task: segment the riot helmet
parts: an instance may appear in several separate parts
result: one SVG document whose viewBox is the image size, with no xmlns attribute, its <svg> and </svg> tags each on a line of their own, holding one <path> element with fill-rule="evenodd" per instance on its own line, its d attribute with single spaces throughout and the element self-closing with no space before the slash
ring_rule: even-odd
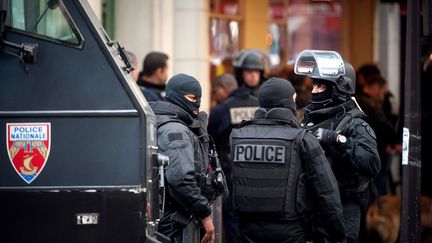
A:
<svg viewBox="0 0 432 243">
<path fill-rule="evenodd" d="M 351 64 L 344 62 L 340 55 L 336 52 L 332 51 L 304 50 L 299 56 L 296 61 L 294 70 L 296 74 L 307 75 L 316 83 L 320 84 L 324 84 L 328 87 L 326 93 L 321 96 L 323 100 L 331 99 L 341 101 L 345 101 L 351 98 L 355 94 L 356 78 L 354 69 Z"/>
<path fill-rule="evenodd" d="M 260 74 L 260 84 L 264 80 L 264 76 L 265 62 L 263 55 L 257 51 L 253 50 L 242 50 L 236 57 L 233 62 L 234 73 L 238 82 L 239 86 L 245 85 L 247 86 L 244 81 L 243 75 L 243 71 L 246 70 L 258 70 Z"/>
</svg>

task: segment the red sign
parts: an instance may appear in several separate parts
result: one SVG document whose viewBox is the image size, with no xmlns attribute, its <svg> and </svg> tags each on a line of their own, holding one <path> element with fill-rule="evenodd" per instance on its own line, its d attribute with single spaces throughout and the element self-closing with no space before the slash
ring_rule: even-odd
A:
<svg viewBox="0 0 432 243">
<path fill-rule="evenodd" d="M 40 174 L 44 167 L 49 156 L 51 139 L 51 123 L 6 123 L 7 139 L 7 149 L 10 160 L 15 170 L 26 183 L 30 184 Z"/>
</svg>

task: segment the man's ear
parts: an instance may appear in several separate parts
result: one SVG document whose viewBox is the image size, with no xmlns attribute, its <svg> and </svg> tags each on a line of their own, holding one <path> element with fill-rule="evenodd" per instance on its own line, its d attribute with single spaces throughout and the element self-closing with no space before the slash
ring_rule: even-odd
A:
<svg viewBox="0 0 432 243">
<path fill-rule="evenodd" d="M 155 72 L 158 76 L 161 75 L 162 71 L 163 73 L 163 69 L 164 68 L 160 67 L 158 68 L 157 68 Z"/>
</svg>

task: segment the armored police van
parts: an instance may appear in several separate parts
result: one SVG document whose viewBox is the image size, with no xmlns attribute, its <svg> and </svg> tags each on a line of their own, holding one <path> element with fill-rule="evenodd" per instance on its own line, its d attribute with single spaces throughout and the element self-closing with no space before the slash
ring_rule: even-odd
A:
<svg viewBox="0 0 432 243">
<path fill-rule="evenodd" d="M 158 159 L 156 143 L 155 117 L 138 87 L 128 73 L 133 69 L 125 50 L 116 42 L 110 40 L 86 1 L 82 0 L 0 0 L 0 242 L 157 242 L 155 235 L 159 214 L 159 179 L 158 167 L 165 161 Z"/>
</svg>

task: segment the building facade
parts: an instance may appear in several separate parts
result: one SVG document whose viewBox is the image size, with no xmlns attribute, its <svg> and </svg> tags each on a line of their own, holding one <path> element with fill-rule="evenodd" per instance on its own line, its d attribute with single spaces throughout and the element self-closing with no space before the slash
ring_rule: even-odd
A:
<svg viewBox="0 0 432 243">
<path fill-rule="evenodd" d="M 378 0 L 363 0 L 359 1 L 345 0 L 320 1 L 314 0 L 157 0 L 130 0 L 126 1 L 110 0 L 88 0 L 112 37 L 138 56 L 140 70 L 143 57 L 150 51 L 165 51 L 170 57 L 170 74 L 184 72 L 195 76 L 201 81 L 204 92 L 203 101 L 203 109 L 209 111 L 211 79 L 218 74 L 231 71 L 230 66 L 232 59 L 238 51 L 245 48 L 256 49 L 266 54 L 270 65 L 293 61 L 297 53 L 304 49 L 326 49 L 338 51 L 356 68 L 365 63 L 378 63 L 388 81 L 390 90 L 399 98 L 400 74 L 400 15 L 398 3 L 383 3 Z"/>
</svg>

